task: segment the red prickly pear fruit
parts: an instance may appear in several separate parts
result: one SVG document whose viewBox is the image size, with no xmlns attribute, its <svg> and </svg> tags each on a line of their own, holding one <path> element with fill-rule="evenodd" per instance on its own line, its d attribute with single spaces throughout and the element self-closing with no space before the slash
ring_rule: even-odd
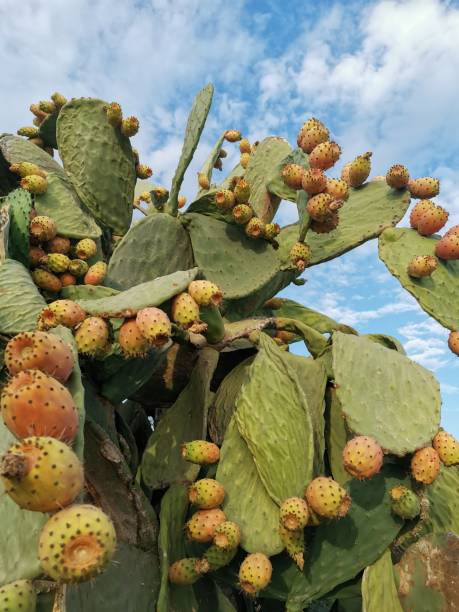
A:
<svg viewBox="0 0 459 612">
<path fill-rule="evenodd" d="M 75 247 L 75 253 L 77 258 L 85 261 L 96 255 L 97 251 L 97 245 L 95 241 L 89 238 L 80 240 Z"/>
<path fill-rule="evenodd" d="M 412 277 L 417 278 L 421 278 L 430 276 L 436 269 L 438 265 L 438 260 L 433 256 L 424 256 L 418 255 L 413 258 L 410 262 L 407 269 L 407 273 Z"/>
<path fill-rule="evenodd" d="M 61 281 L 62 287 L 70 286 L 72 285 L 76 285 L 77 281 L 76 277 L 68 272 L 59 275 L 59 280 Z"/>
<path fill-rule="evenodd" d="M 171 315 L 174 322 L 186 329 L 192 326 L 195 322 L 199 320 L 199 306 L 189 293 L 184 292 L 175 296 L 172 301 L 171 308 Z"/>
<path fill-rule="evenodd" d="M 454 226 L 456 227 L 450 229 L 436 244 L 435 251 L 435 255 L 440 258 L 446 260 L 459 260 L 459 232 L 457 232 L 452 230 L 456 230 L 459 226 Z"/>
<path fill-rule="evenodd" d="M 102 261 L 100 261 L 91 266 L 90 266 L 84 277 L 84 284 L 89 285 L 100 285 L 104 280 L 106 276 L 107 272 L 107 264 Z"/>
<path fill-rule="evenodd" d="M 84 581 L 102 572 L 115 553 L 116 547 L 116 534 L 114 526 L 111 520 L 100 508 L 87 504 L 76 504 L 57 513 L 50 518 L 44 526 L 40 535 L 38 555 L 43 572 L 57 582 L 66 583 L 75 583 Z"/>
<path fill-rule="evenodd" d="M 263 237 L 265 224 L 257 217 L 252 217 L 248 222 L 245 228 L 245 232 L 248 237 L 253 239 L 257 239 Z"/>
<path fill-rule="evenodd" d="M 77 327 L 75 334 L 75 341 L 79 353 L 86 356 L 94 357 L 104 353 L 108 349 L 110 330 L 108 323 L 103 319 L 99 317 L 88 317 Z"/>
<path fill-rule="evenodd" d="M 216 547 L 222 550 L 232 550 L 238 547 L 241 539 L 241 534 L 239 526 L 235 523 L 231 521 L 225 521 L 217 526 L 213 540 Z"/>
<path fill-rule="evenodd" d="M 232 210 L 232 215 L 235 222 L 241 225 L 245 225 L 253 217 L 254 213 L 253 209 L 249 205 L 245 204 L 237 204 Z"/>
<path fill-rule="evenodd" d="M 177 200 L 178 202 L 178 208 L 180 209 L 184 207 L 186 203 L 187 200 L 185 196 L 181 195 L 179 195 Z M 151 202 L 151 197 L 150 200 Z"/>
<path fill-rule="evenodd" d="M 304 529 L 290 530 L 281 524 L 279 528 L 279 535 L 288 553 L 300 570 L 303 570 L 304 566 L 304 549 L 305 545 L 304 536 Z"/>
<path fill-rule="evenodd" d="M 311 248 L 307 244 L 300 242 L 296 242 L 292 247 L 289 255 L 291 263 L 299 270 L 302 272 L 309 263 L 311 256 Z"/>
<path fill-rule="evenodd" d="M 224 135 L 225 140 L 232 143 L 243 140 L 242 139 L 242 135 L 240 131 L 232 129 L 233 130 L 227 130 Z"/>
<path fill-rule="evenodd" d="M 448 467 L 459 464 L 459 443 L 454 436 L 441 429 L 435 436 L 432 443 L 439 456 L 442 463 Z"/>
<path fill-rule="evenodd" d="M 56 237 L 57 231 L 57 227 L 55 221 L 51 218 L 47 216 L 39 215 L 33 218 L 30 223 L 29 230 L 31 238 L 36 240 L 39 242 L 46 242 L 51 240 Z"/>
<path fill-rule="evenodd" d="M 18 438 L 24 438 L 30 436 L 48 436 L 70 443 L 74 440 L 78 429 L 78 413 L 71 394 L 64 386 L 55 379 L 37 370 L 24 370 L 12 377 L 4 388 L 1 397 L 1 413 L 6 426 Z"/>
<path fill-rule="evenodd" d="M 338 160 L 341 154 L 341 148 L 336 142 L 330 141 L 326 141 L 317 145 L 311 152 L 309 158 L 309 163 L 311 168 L 318 168 L 324 170 L 331 168 Z"/>
<path fill-rule="evenodd" d="M 165 344 L 169 341 L 171 334 L 171 323 L 167 314 L 158 308 L 154 307 L 150 307 L 141 310 L 137 313 L 136 320 L 140 332 L 151 346 L 159 347 Z"/>
<path fill-rule="evenodd" d="M 209 570 L 209 565 L 207 561 L 199 558 L 183 558 L 170 565 L 168 573 L 169 581 L 174 584 L 184 586 L 193 584 L 205 573 Z"/>
<path fill-rule="evenodd" d="M 305 171 L 303 167 L 297 164 L 288 164 L 283 167 L 281 174 L 282 179 L 285 184 L 289 187 L 296 190 L 302 189 L 302 184 L 304 173 Z"/>
<path fill-rule="evenodd" d="M 41 176 L 46 179 L 47 173 L 34 163 L 28 162 L 20 162 L 11 164 L 9 168 L 10 172 L 17 174 L 22 178 L 31 175 L 36 175 Z"/>
<path fill-rule="evenodd" d="M 225 496 L 225 491 L 223 485 L 214 479 L 204 478 L 193 483 L 188 490 L 188 495 L 190 503 L 201 509 L 212 509 L 222 504 Z"/>
<path fill-rule="evenodd" d="M 350 164 L 348 170 L 348 174 L 349 182 L 350 186 L 356 188 L 361 186 L 367 179 L 370 173 L 371 169 L 371 160 L 372 152 L 367 152 L 364 154 L 356 157 Z"/>
<path fill-rule="evenodd" d="M 311 168 L 304 171 L 302 181 L 302 189 L 312 196 L 320 193 L 326 189 L 327 183 L 327 178 L 322 170 L 318 168 Z"/>
<path fill-rule="evenodd" d="M 132 137 L 138 133 L 139 127 L 139 121 L 135 116 L 131 116 L 126 119 L 122 120 L 120 128 L 123 135 L 127 137 Z"/>
<path fill-rule="evenodd" d="M 0 460 L 0 476 L 6 492 L 17 505 L 28 510 L 42 512 L 53 512 L 72 503 L 82 490 L 84 482 L 83 468 L 77 456 L 66 444 L 52 437 L 29 437 L 11 446 Z"/>
<path fill-rule="evenodd" d="M 239 149 L 241 154 L 246 153 L 251 153 L 251 145 L 248 139 L 244 138 L 240 140 L 239 145 Z"/>
<path fill-rule="evenodd" d="M 302 529 L 307 525 L 309 516 L 309 510 L 306 502 L 304 499 L 297 497 L 292 497 L 285 500 L 282 503 L 280 507 L 280 523 L 288 530 L 295 531 L 299 529 Z"/>
<path fill-rule="evenodd" d="M 190 462 L 203 465 L 206 464 L 213 464 L 219 461 L 220 455 L 220 449 L 216 444 L 202 440 L 195 440 L 181 445 L 181 454 L 183 459 Z"/>
<path fill-rule="evenodd" d="M 263 235 L 266 240 L 272 241 L 279 235 L 281 227 L 276 223 L 269 223 L 264 226 L 264 231 Z"/>
<path fill-rule="evenodd" d="M 113 127 L 117 128 L 121 126 L 122 120 L 122 110 L 120 104 L 116 102 L 112 102 L 111 104 L 106 107 L 107 120 Z"/>
<path fill-rule="evenodd" d="M 337 519 L 344 517 L 347 513 L 351 504 L 351 500 L 344 488 L 331 478 L 327 477 L 317 477 L 309 483 L 306 489 L 305 495 L 308 505 L 312 511 L 320 516 L 328 518 Z"/>
<path fill-rule="evenodd" d="M 425 236 L 429 236 L 440 230 L 447 222 L 449 214 L 445 209 L 429 200 L 421 200 L 414 208 L 410 217 L 410 222 L 413 228 L 417 229 L 418 233 Z"/>
<path fill-rule="evenodd" d="M 448 346 L 451 351 L 455 354 L 459 356 L 459 332 L 457 331 L 451 331 L 448 338 Z"/>
<path fill-rule="evenodd" d="M 67 101 L 66 97 L 62 94 L 58 92 L 54 92 L 50 97 L 51 97 L 51 99 L 54 103 L 56 110 L 60 110 L 67 102 Z"/>
<path fill-rule="evenodd" d="M 46 256 L 46 254 L 44 250 L 40 247 L 36 246 L 31 246 L 29 252 L 29 257 L 30 267 L 34 267 L 38 266 L 41 258 Z"/>
<path fill-rule="evenodd" d="M 329 215 L 331 211 L 330 206 L 334 200 L 333 200 L 332 196 L 326 193 L 320 193 L 312 197 L 311 197 L 307 203 L 307 211 L 312 220 L 319 221 L 324 221 Z"/>
<path fill-rule="evenodd" d="M 383 460 L 383 453 L 382 449 L 376 440 L 369 436 L 358 436 L 347 442 L 342 453 L 344 469 L 354 477 L 360 480 L 370 478 L 379 472 L 382 466 Z"/>
<path fill-rule="evenodd" d="M 406 188 L 410 180 L 410 176 L 407 168 L 401 164 L 391 165 L 386 175 L 386 182 L 391 188 L 400 189 Z"/>
<path fill-rule="evenodd" d="M 71 329 L 77 326 L 85 319 L 86 313 L 77 303 L 71 300 L 62 299 L 51 302 L 48 306 L 44 308 L 39 317 L 39 321 L 38 323 L 39 329 L 47 330 L 58 325 L 62 325 Z"/>
<path fill-rule="evenodd" d="M 27 126 L 25 127 L 19 128 L 16 133 L 20 136 L 23 136 L 30 139 L 37 138 L 39 135 L 39 129 L 36 127 L 31 127 Z"/>
<path fill-rule="evenodd" d="M 198 180 L 198 184 L 200 188 L 204 190 L 208 190 L 210 187 L 210 182 L 208 177 L 205 173 L 201 172 L 197 172 Z"/>
<path fill-rule="evenodd" d="M 247 168 L 251 158 L 251 154 L 247 153 L 243 153 L 240 157 L 240 165 L 245 169 Z"/>
<path fill-rule="evenodd" d="M 60 236 L 56 236 L 56 237 L 47 242 L 45 246 L 47 253 L 57 253 L 66 255 L 70 252 L 71 244 L 70 239 Z"/>
<path fill-rule="evenodd" d="M 223 189 L 216 192 L 215 197 L 215 203 L 217 208 L 221 210 L 228 210 L 232 208 L 235 204 L 235 196 L 233 191 L 227 189 Z"/>
<path fill-rule="evenodd" d="M 142 179 L 146 179 L 150 178 L 153 174 L 153 170 L 148 165 L 142 164 L 137 164 L 136 167 L 136 174 L 137 178 Z"/>
<path fill-rule="evenodd" d="M 433 447 L 426 447 L 417 450 L 413 455 L 411 461 L 411 473 L 413 478 L 417 481 L 426 484 L 431 484 L 436 478 L 440 470 L 440 458 L 438 453 Z"/>
<path fill-rule="evenodd" d="M 118 341 L 123 354 L 127 358 L 138 357 L 142 357 L 146 355 L 149 347 L 148 343 L 140 331 L 135 319 L 124 320 L 126 321 L 120 327 L 118 335 Z"/>
<path fill-rule="evenodd" d="M 0 588 L 0 612 L 35 612 L 36 608 L 36 602 L 37 596 L 33 584 L 30 580 L 20 580 L 1 586 Z"/>
<path fill-rule="evenodd" d="M 239 178 L 234 188 L 234 194 L 237 203 L 245 203 L 249 201 L 250 195 L 250 186 L 248 182 L 243 178 Z"/>
<path fill-rule="evenodd" d="M 55 253 L 51 253 L 47 255 L 46 262 L 46 266 L 48 270 L 54 273 L 64 273 L 68 268 L 70 260 L 65 254 Z"/>
<path fill-rule="evenodd" d="M 272 572 L 272 565 L 268 557 L 262 553 L 253 553 L 248 555 L 243 561 L 239 569 L 239 580 L 240 586 L 245 593 L 253 596 L 263 589 L 266 588 L 271 580 Z"/>
<path fill-rule="evenodd" d="M 334 200 L 346 201 L 349 196 L 349 187 L 345 180 L 339 179 L 327 179 L 325 190 Z"/>
<path fill-rule="evenodd" d="M 226 517 L 223 511 L 217 508 L 206 510 L 198 510 L 190 519 L 186 524 L 185 529 L 188 539 L 200 542 L 210 542 L 214 537 L 217 526 L 226 521 Z"/>
<path fill-rule="evenodd" d="M 413 519 L 420 514 L 421 507 L 419 497 L 412 491 L 403 485 L 399 485 L 390 489 L 391 505 L 391 509 L 393 513 L 402 518 L 408 520 Z"/>
<path fill-rule="evenodd" d="M 77 277 L 81 277 L 85 275 L 89 268 L 88 264 L 83 260 L 79 259 L 75 259 L 70 261 L 68 271 L 73 275 Z"/>
<path fill-rule="evenodd" d="M 32 194 L 37 194 L 35 195 L 43 194 L 46 192 L 48 185 L 47 179 L 39 175 L 29 175 L 20 180 L 20 187 L 28 191 Z"/>
<path fill-rule="evenodd" d="M 199 306 L 207 306 L 212 304 L 218 306 L 222 300 L 222 292 L 216 284 L 206 280 L 197 280 L 191 282 L 188 287 L 188 292 Z"/>
<path fill-rule="evenodd" d="M 411 197 L 415 198 L 424 199 L 429 199 L 438 195 L 440 188 L 440 180 L 430 177 L 423 177 L 421 178 L 409 180 L 407 186 L 410 193 Z"/>
<path fill-rule="evenodd" d="M 37 369 L 65 384 L 74 368 L 74 358 L 70 347 L 60 338 L 52 334 L 40 331 L 33 332 L 22 332 L 11 339 L 5 347 L 5 364 L 10 374 L 13 375 L 24 370 Z"/>
<path fill-rule="evenodd" d="M 299 131 L 297 138 L 297 144 L 304 152 L 309 154 L 319 144 L 328 140 L 329 138 L 329 132 L 325 125 L 319 120 L 315 118 L 311 118 L 305 122 Z"/>
</svg>

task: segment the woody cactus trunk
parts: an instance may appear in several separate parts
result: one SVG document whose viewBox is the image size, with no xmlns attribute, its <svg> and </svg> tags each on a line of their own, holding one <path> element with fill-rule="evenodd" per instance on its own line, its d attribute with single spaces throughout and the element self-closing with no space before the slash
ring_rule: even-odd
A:
<svg viewBox="0 0 459 612">
<path fill-rule="evenodd" d="M 134 612 L 243 611 L 451 611 L 459 608 L 458 571 L 459 531 L 459 444 L 440 427 L 440 391 L 435 375 L 407 357 L 399 340 L 384 334 L 365 335 L 301 303 L 275 296 L 290 284 L 299 285 L 308 268 L 339 256 L 374 238 L 379 241 L 379 254 L 389 270 L 431 316 L 450 331 L 449 348 L 459 355 L 459 226 L 439 236 L 449 214 L 430 199 L 439 193 L 439 181 L 429 177 L 412 179 L 404 166 L 393 165 L 385 177 L 370 178 L 370 151 L 345 164 L 340 179 L 330 174 L 342 151 L 321 120 L 309 119 L 299 131 L 297 147 L 274 135 L 252 144 L 236 129 L 224 130 L 197 177 L 197 194 L 188 206 L 179 191 L 209 114 L 214 88 L 209 84 L 197 94 L 188 119 L 182 152 L 170 187 L 135 182 L 152 174 L 129 142 L 140 126 L 136 117 L 124 117 L 119 104 L 88 98 L 66 100 L 60 93 L 31 106 L 34 125 L 0 137 L 0 315 L 1 369 L 0 477 L 0 611 Z M 240 163 L 221 180 L 214 175 L 226 165 L 223 145 L 240 150 Z M 298 207 L 298 221 L 280 229 L 275 220 L 279 205 Z M 410 215 L 411 228 L 397 228 L 413 197 L 419 199 Z M 304 343 L 304 357 L 289 351 L 292 343 Z"/>
</svg>

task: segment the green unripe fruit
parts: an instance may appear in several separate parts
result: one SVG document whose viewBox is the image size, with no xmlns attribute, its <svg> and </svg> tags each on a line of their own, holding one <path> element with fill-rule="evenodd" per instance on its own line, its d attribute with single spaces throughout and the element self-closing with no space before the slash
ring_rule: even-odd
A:
<svg viewBox="0 0 459 612">
<path fill-rule="evenodd" d="M 67 271 L 70 261 L 70 260 L 66 255 L 57 253 L 50 253 L 47 257 L 46 267 L 52 272 L 57 273 L 62 273 Z"/>
<path fill-rule="evenodd" d="M 80 259 L 75 259 L 70 261 L 68 271 L 72 274 L 77 277 L 81 277 L 85 275 L 89 268 L 88 264 L 84 261 Z"/>
<path fill-rule="evenodd" d="M 391 499 L 391 508 L 394 513 L 404 519 L 412 519 L 419 515 L 421 510 L 420 501 L 417 495 L 412 491 L 406 487 L 400 485 L 391 489 L 390 493 Z"/>
<path fill-rule="evenodd" d="M 248 223 L 253 216 L 254 212 L 252 208 L 247 204 L 237 204 L 232 210 L 232 215 L 235 222 L 239 224 L 244 225 Z"/>
<path fill-rule="evenodd" d="M 216 444 L 202 440 L 195 440 L 181 445 L 181 454 L 183 459 L 190 462 L 203 465 L 206 464 L 212 464 L 218 462 L 220 455 L 220 449 Z"/>
<path fill-rule="evenodd" d="M 19 580 L 0 587 L 0 612 L 35 612 L 36 606 L 36 593 L 30 580 Z"/>
<path fill-rule="evenodd" d="M 231 550 L 238 547 L 241 539 L 241 533 L 238 525 L 231 521 L 225 521 L 216 528 L 214 538 L 214 544 L 218 549 L 225 550 Z"/>
<path fill-rule="evenodd" d="M 182 586 L 194 584 L 201 576 L 209 570 L 209 564 L 205 559 L 193 558 L 185 558 L 174 562 L 169 568 L 168 574 L 169 580 L 171 583 Z"/>
<path fill-rule="evenodd" d="M 29 138 L 35 138 L 39 136 L 39 129 L 36 127 L 22 127 L 17 130 L 17 135 L 22 136 Z"/>
<path fill-rule="evenodd" d="M 288 553 L 301 571 L 304 567 L 304 549 L 305 545 L 304 536 L 304 529 L 293 530 L 287 529 L 282 523 L 279 528 L 279 535 Z"/>
<path fill-rule="evenodd" d="M 213 544 L 208 548 L 204 554 L 204 559 L 208 562 L 210 571 L 215 571 L 227 565 L 232 561 L 235 556 L 237 552 L 237 547 L 235 548 L 224 550 L 220 548 Z"/>
</svg>

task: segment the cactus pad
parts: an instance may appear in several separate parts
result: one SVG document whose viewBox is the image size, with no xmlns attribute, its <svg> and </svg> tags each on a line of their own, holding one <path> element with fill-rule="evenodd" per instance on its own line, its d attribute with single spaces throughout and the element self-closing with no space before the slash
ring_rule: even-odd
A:
<svg viewBox="0 0 459 612">
<path fill-rule="evenodd" d="M 429 524 L 432 531 L 436 533 L 448 532 L 450 531 L 459 534 L 459 466 L 448 467 L 442 466 L 440 473 L 432 484 L 426 488 L 426 496 L 430 503 L 428 515 L 429 515 Z"/>
<path fill-rule="evenodd" d="M 47 172 L 55 172 L 65 178 L 65 174 L 61 166 L 46 152 L 35 144 L 31 143 L 24 139 L 13 135 L 5 135 L 0 140 L 0 149 L 5 159 L 11 164 L 25 161 L 33 163 L 40 167 L 43 170 Z"/>
<path fill-rule="evenodd" d="M 46 304 L 25 267 L 20 263 L 11 259 L 6 259 L 0 267 L 0 333 L 7 334 L 14 334 L 23 331 L 33 331 L 36 327 L 39 314 Z"/>
<path fill-rule="evenodd" d="M 18 261 L 26 266 L 29 264 L 29 233 L 30 213 L 32 209 L 32 199 L 30 193 L 22 189 L 16 189 L 7 196 L 6 203 L 9 207 L 10 224 L 9 231 L 8 251 L 11 258 Z"/>
<path fill-rule="evenodd" d="M 39 135 L 44 142 L 45 146 L 51 147 L 56 150 L 58 147 L 56 136 L 56 128 L 58 112 L 54 112 L 45 117 L 39 127 Z"/>
<path fill-rule="evenodd" d="M 306 169 L 309 167 L 308 155 L 299 148 L 296 148 L 290 152 L 287 156 L 280 161 L 270 176 L 267 185 L 269 192 L 277 196 L 283 200 L 288 200 L 295 203 L 297 200 L 298 191 L 286 185 L 281 175 L 283 167 L 288 164 L 296 164 L 301 166 Z"/>
<path fill-rule="evenodd" d="M 363 609 L 369 612 L 387 611 L 396 612 L 403 612 L 398 596 L 397 589 L 395 582 L 390 550 L 388 548 L 377 561 L 365 569 L 362 580 L 362 596 L 364 605 Z"/>
</svg>

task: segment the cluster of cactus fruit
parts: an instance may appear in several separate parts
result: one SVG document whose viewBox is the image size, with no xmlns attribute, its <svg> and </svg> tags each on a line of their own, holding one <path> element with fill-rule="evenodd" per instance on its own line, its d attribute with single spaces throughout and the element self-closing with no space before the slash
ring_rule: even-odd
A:
<svg viewBox="0 0 459 612">
<path fill-rule="evenodd" d="M 1 368 L 0 425 L 0 612 L 140 610 L 161 612 L 266 610 L 272 611 L 411 610 L 450 611 L 459 607 L 457 557 L 459 542 L 459 441 L 440 427 L 440 393 L 433 374 L 408 358 L 398 340 L 383 334 L 364 335 L 302 304 L 277 296 L 288 285 L 302 284 L 302 272 L 377 237 L 381 260 L 426 312 L 450 331 L 448 347 L 459 356 L 459 225 L 438 236 L 448 221 L 448 213 L 431 199 L 439 194 L 439 181 L 429 176 L 412 180 L 405 165 L 392 165 L 386 176 L 370 179 L 372 153 L 366 152 L 343 166 L 340 177 L 327 176 L 342 154 L 323 122 L 311 117 L 300 129 L 296 149 L 277 136 L 252 143 L 237 129 L 224 130 L 198 174 L 198 194 L 189 204 L 179 190 L 205 125 L 214 91 L 210 84 L 197 94 L 188 120 L 182 152 L 170 188 L 148 183 L 153 173 L 129 142 L 139 129 L 138 119 L 124 116 L 118 103 L 86 98 L 68 100 L 58 93 L 31 107 L 34 125 L 0 137 L 0 328 Z M 223 171 L 224 141 L 238 145 L 241 159 L 222 182 L 213 180 L 213 170 Z M 282 201 L 296 203 L 299 221 L 281 229 L 276 214 Z M 410 228 L 396 226 L 409 210 L 410 198 L 419 200 L 410 211 Z M 289 346 L 303 341 L 308 357 L 295 354 Z"/>
</svg>

